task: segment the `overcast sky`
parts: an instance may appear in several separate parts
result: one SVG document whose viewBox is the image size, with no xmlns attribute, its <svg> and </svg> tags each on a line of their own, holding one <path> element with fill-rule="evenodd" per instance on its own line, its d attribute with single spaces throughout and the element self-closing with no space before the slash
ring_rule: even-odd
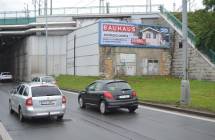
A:
<svg viewBox="0 0 215 140">
<path fill-rule="evenodd" d="M 24 3 L 28 3 L 30 9 L 33 9 L 32 0 L 0 0 L 0 11 L 8 11 L 23 10 L 26 4 Z M 88 6 L 92 6 L 99 5 L 99 0 L 52 0 L 53 2 L 53 7 L 75 7 Z M 172 11 L 173 9 L 173 4 L 175 1 L 176 5 L 176 10 L 180 8 L 182 4 L 181 3 L 182 0 L 151 0 L 152 2 L 152 4 L 163 4 L 167 9 Z M 110 2 L 110 5 L 137 5 L 142 4 L 143 6 L 146 2 L 146 0 L 105 0 L 105 2 Z M 204 0 L 191 0 L 192 2 L 192 7 L 191 5 L 192 10 L 197 9 L 203 8 L 202 1 Z M 49 2 L 51 0 L 48 0 L 48 4 Z M 43 0 L 42 0 L 40 1 L 45 1 Z M 36 0 L 38 1 L 40 0 Z"/>
</svg>

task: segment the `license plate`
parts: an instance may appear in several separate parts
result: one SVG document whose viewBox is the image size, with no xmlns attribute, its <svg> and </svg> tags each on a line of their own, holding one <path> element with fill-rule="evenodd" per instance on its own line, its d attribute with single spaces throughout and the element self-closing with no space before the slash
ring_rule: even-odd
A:
<svg viewBox="0 0 215 140">
<path fill-rule="evenodd" d="M 60 112 L 50 112 L 50 115 L 55 115 L 60 114 Z"/>
<path fill-rule="evenodd" d="M 44 100 L 46 101 L 41 101 L 41 105 L 54 105 L 55 103 L 55 101 L 51 100 Z"/>
<path fill-rule="evenodd" d="M 121 99 L 131 98 L 130 97 L 130 95 L 122 95 L 118 97 Z"/>
</svg>

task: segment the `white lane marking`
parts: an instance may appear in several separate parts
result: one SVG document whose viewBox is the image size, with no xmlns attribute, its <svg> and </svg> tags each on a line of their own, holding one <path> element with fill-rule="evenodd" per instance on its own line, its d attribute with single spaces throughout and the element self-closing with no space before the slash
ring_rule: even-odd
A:
<svg viewBox="0 0 215 140">
<path fill-rule="evenodd" d="M 60 90 L 67 93 L 71 93 L 77 95 L 80 93 L 68 91 L 64 90 Z"/>
<path fill-rule="evenodd" d="M 194 119 L 202 120 L 203 121 L 207 121 L 215 123 L 215 119 L 205 118 L 207 117 L 201 117 L 193 115 L 186 114 L 178 112 L 173 111 L 169 111 L 155 108 L 151 107 L 144 106 L 140 105 L 139 107 L 143 109 L 147 109 L 148 110 L 160 112 L 170 114 L 179 116 L 186 117 Z"/>
<path fill-rule="evenodd" d="M 211 119 L 209 118 L 196 116 L 182 113 L 173 111 L 169 111 L 161 109 L 151 107 L 140 105 L 139 104 L 139 108 L 140 108 L 153 111 L 165 113 L 174 115 L 179 116 L 186 117 L 194 119 L 198 119 L 199 120 L 211 122 L 215 123 L 215 119 Z M 73 94 L 78 95 L 78 93 L 74 92 L 67 91 L 65 90 L 61 90 L 64 92 Z"/>
</svg>

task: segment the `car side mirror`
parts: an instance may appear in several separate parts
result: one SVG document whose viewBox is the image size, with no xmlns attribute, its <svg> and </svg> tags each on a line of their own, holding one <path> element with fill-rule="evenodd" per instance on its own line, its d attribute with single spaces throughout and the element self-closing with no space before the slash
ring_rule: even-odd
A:
<svg viewBox="0 0 215 140">
<path fill-rule="evenodd" d="M 88 93 L 84 90 L 80 92 L 82 93 L 80 94 L 84 94 Z"/>
</svg>

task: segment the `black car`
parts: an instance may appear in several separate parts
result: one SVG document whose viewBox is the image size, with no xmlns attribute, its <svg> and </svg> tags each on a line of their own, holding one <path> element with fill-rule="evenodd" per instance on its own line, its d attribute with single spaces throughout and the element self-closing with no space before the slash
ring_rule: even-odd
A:
<svg viewBox="0 0 215 140">
<path fill-rule="evenodd" d="M 89 85 L 86 89 L 79 94 L 78 99 L 78 103 L 79 101 L 80 108 L 85 108 L 87 104 L 88 105 L 98 107 L 101 113 L 104 114 L 111 110 L 111 109 L 118 108 L 127 108 L 131 113 L 135 111 L 138 107 L 138 102 L 137 95 L 135 91 L 131 89 L 130 85 L 125 81 L 121 80 L 97 80 Z"/>
</svg>

